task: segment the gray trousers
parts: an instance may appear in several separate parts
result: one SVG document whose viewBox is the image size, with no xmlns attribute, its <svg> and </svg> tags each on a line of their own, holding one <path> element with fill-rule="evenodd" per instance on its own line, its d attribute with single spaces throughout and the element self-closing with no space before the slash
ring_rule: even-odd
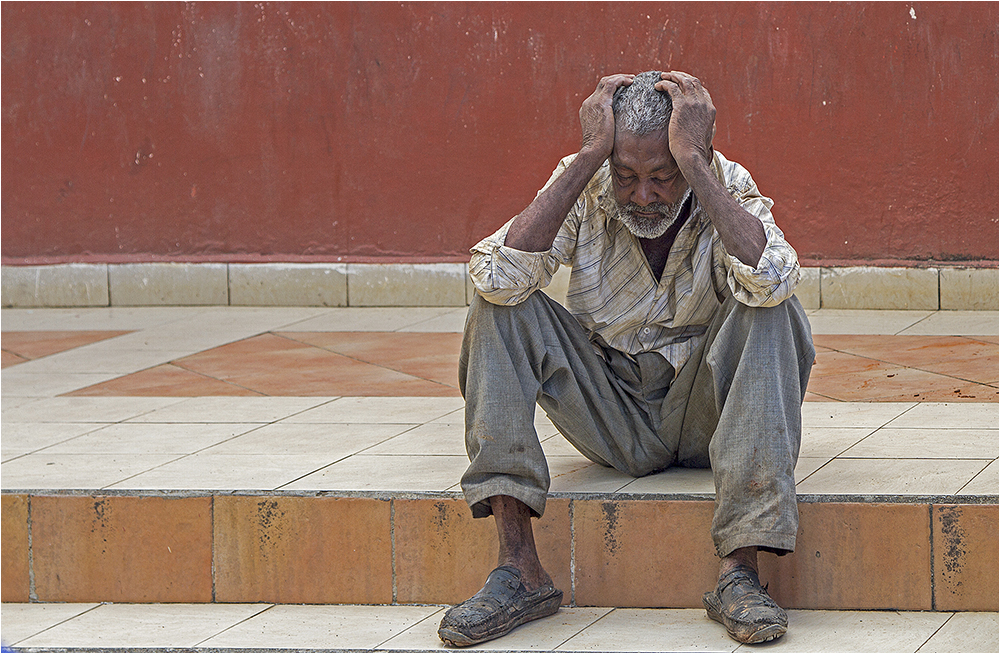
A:
<svg viewBox="0 0 1000 654">
<path fill-rule="evenodd" d="M 544 511 L 550 477 L 534 425 L 535 403 L 544 409 L 555 426 L 584 456 L 637 478 L 673 466 L 712 468 L 717 491 L 711 532 L 719 556 L 726 556 L 737 548 L 755 546 L 781 554 L 793 551 L 798 524 L 794 474 L 801 439 L 801 407 L 815 353 L 808 321 L 796 297 L 770 308 L 749 308 L 730 297 L 719 307 L 703 342 L 678 373 L 659 353 L 623 354 L 590 337 L 573 316 L 543 293 L 536 292 L 518 306 L 495 306 L 477 295 L 470 306 L 459 365 L 460 386 L 466 401 L 466 444 L 471 463 L 462 480 L 463 492 L 476 518 L 491 514 L 489 497 L 506 494 L 523 502 L 539 517 Z"/>
</svg>

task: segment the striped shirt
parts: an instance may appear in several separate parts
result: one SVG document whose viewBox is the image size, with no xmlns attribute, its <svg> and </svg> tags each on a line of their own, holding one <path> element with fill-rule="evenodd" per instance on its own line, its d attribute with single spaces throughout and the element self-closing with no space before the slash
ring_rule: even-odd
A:
<svg viewBox="0 0 1000 654">
<path fill-rule="evenodd" d="M 613 194 L 609 164 L 605 162 L 585 188 L 559 230 L 549 252 L 523 252 L 504 245 L 512 220 L 471 249 L 470 274 L 479 294 L 494 304 L 513 305 L 523 301 L 533 292 L 548 285 L 560 265 L 572 266 L 566 306 L 587 331 L 600 336 L 607 345 L 625 353 L 660 352 L 678 371 L 702 341 L 717 308 L 729 293 L 748 306 L 775 306 L 791 296 L 800 277 L 797 255 L 771 216 L 772 200 L 761 195 L 747 170 L 716 152 L 711 169 L 742 207 L 761 221 L 768 241 L 757 267 L 753 269 L 727 253 L 704 208 L 694 198 L 690 214 L 671 247 L 661 279 L 657 282 L 638 241 L 621 222 L 608 216 Z M 543 191 L 563 172 L 576 155 L 562 159 Z"/>
</svg>

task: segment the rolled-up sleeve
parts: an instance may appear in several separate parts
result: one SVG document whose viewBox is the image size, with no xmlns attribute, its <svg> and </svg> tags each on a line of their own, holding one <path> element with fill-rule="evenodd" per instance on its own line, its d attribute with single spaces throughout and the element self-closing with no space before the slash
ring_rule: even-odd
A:
<svg viewBox="0 0 1000 654">
<path fill-rule="evenodd" d="M 514 305 L 524 301 L 531 293 L 548 285 L 561 264 L 568 264 L 571 260 L 576 240 L 581 202 L 577 202 L 564 221 L 550 250 L 541 252 L 527 252 L 508 247 L 504 244 L 514 217 L 493 234 L 476 244 L 470 251 L 472 255 L 469 266 L 471 279 L 479 294 L 493 304 Z M 572 160 L 572 155 L 562 160 L 548 181 L 538 194 L 545 190 L 566 168 Z"/>
<path fill-rule="evenodd" d="M 761 195 L 756 185 L 746 170 L 737 164 L 724 161 L 723 169 L 728 190 L 744 209 L 761 221 L 768 242 L 756 267 L 750 267 L 725 251 L 720 239 L 716 239 L 717 257 L 725 261 L 727 283 L 737 301 L 749 306 L 776 306 L 792 295 L 800 279 L 800 271 L 796 252 L 785 239 L 783 233 L 776 225 L 771 212 L 773 201 L 769 198 Z"/>
</svg>

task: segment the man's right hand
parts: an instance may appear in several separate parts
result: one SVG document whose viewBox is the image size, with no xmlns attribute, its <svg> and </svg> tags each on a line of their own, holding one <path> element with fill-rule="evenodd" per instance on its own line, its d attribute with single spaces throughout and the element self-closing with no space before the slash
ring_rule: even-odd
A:
<svg viewBox="0 0 1000 654">
<path fill-rule="evenodd" d="M 581 154 L 588 152 L 600 157 L 601 162 L 610 156 L 614 145 L 615 125 L 612 107 L 612 100 L 615 92 L 619 87 L 630 85 L 635 75 L 630 74 L 617 74 L 602 78 L 593 94 L 584 101 L 580 110 L 580 118 L 582 130 L 582 139 Z"/>
</svg>

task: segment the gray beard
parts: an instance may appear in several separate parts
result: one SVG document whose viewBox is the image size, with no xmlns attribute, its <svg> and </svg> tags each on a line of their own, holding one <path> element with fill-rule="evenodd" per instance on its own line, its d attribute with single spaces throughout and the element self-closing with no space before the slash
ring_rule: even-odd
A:
<svg viewBox="0 0 1000 654">
<path fill-rule="evenodd" d="M 674 204 L 660 203 L 653 203 L 642 208 L 634 202 L 622 205 L 612 196 L 611 217 L 622 222 L 630 232 L 638 238 L 653 239 L 660 237 L 672 226 L 677 222 L 685 203 L 691 194 L 689 187 L 683 196 Z M 635 212 L 640 210 L 647 211 L 655 211 L 658 215 L 653 218 L 639 216 Z"/>
</svg>

